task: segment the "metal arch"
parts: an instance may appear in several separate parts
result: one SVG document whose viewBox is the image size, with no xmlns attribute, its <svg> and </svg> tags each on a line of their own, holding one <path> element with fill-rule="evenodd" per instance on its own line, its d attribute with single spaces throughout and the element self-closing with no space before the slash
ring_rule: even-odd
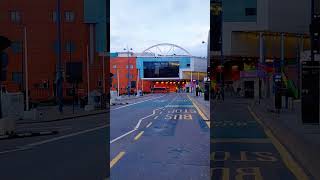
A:
<svg viewBox="0 0 320 180">
<path fill-rule="evenodd" d="M 150 47 L 146 49 L 142 52 L 143 54 L 150 50 L 151 49 L 155 47 L 162 46 L 166 46 L 164 45 L 176 47 L 181 49 L 182 50 L 190 56 L 192 56 L 191 53 L 190 53 L 185 49 L 180 46 L 174 44 L 168 43 L 159 43 L 161 44 L 157 44 Z"/>
</svg>

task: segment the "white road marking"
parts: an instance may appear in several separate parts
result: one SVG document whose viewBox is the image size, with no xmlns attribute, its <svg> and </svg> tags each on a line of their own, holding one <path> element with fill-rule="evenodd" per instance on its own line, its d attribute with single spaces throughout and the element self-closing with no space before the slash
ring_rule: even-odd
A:
<svg viewBox="0 0 320 180">
<path fill-rule="evenodd" d="M 143 120 L 156 114 L 156 110 L 162 109 L 163 107 L 159 108 L 158 108 L 154 110 L 153 109 L 153 113 L 140 119 L 139 120 L 136 126 L 135 125 L 135 129 L 138 129 L 142 121 Z"/>
<path fill-rule="evenodd" d="M 153 113 L 140 119 L 139 120 L 137 124 L 134 129 L 116 138 L 111 141 L 110 140 L 110 144 L 111 144 L 117 141 L 130 134 L 137 130 L 138 130 L 139 127 L 143 119 L 145 119 L 154 115 L 155 115 L 156 111 L 156 110 L 165 109 L 166 107 L 165 105 L 164 107 L 160 107 L 153 110 Z M 171 104 L 177 97 L 176 97 L 169 103 L 167 104 Z"/>
<path fill-rule="evenodd" d="M 1 151 L 0 154 L 4 154 L 14 152 L 25 150 L 28 148 L 19 148 L 11 150 Z"/>
<path fill-rule="evenodd" d="M 111 141 L 110 140 L 110 144 L 111 144 L 116 141 L 128 135 L 137 130 L 138 129 L 134 129 L 116 138 Z"/>
<path fill-rule="evenodd" d="M 96 127 L 94 128 L 81 131 L 69 134 L 57 137 L 38 142 L 25 145 L 24 147 L 32 147 L 48 143 L 71 137 L 83 134 L 94 131 L 99 130 L 105 128 L 110 125 L 102 125 L 104 126 Z"/>
<path fill-rule="evenodd" d="M 192 105 L 168 105 L 165 107 L 178 107 L 176 108 L 181 107 L 188 107 L 192 108 L 194 106 Z"/>
<path fill-rule="evenodd" d="M 151 122 L 145 127 L 148 128 L 152 125 L 152 122 Z"/>
<path fill-rule="evenodd" d="M 164 97 L 164 95 L 162 96 L 150 99 L 144 100 L 145 101 L 140 101 L 135 103 L 126 105 L 119 107 L 118 108 L 110 109 L 111 111 L 114 110 L 120 109 L 130 106 L 141 103 L 152 100 L 157 99 L 163 97 Z"/>
<path fill-rule="evenodd" d="M 155 116 L 154 119 L 157 119 L 158 117 L 159 116 Z"/>
</svg>

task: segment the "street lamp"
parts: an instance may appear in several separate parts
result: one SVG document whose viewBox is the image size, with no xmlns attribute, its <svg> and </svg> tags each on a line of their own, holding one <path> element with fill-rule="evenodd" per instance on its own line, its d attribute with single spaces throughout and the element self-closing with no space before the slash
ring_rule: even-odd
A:
<svg viewBox="0 0 320 180">
<path fill-rule="evenodd" d="M 62 99 L 63 97 L 62 92 L 63 94 L 62 85 L 62 66 L 61 58 L 62 60 L 61 51 L 61 40 L 62 42 L 61 35 L 61 0 L 57 0 L 57 27 L 58 45 L 58 58 L 57 65 L 56 69 L 57 69 L 56 73 L 57 77 L 56 76 L 57 92 L 57 97 L 59 105 L 59 111 L 62 112 L 63 108 L 62 109 L 63 105 Z M 25 90 L 28 91 L 28 89 Z"/>
<path fill-rule="evenodd" d="M 130 80 L 130 67 L 129 54 L 131 49 L 131 51 L 134 49 L 130 48 L 130 50 L 128 47 L 123 49 L 125 50 L 123 51 L 127 51 L 128 59 L 128 88 L 127 86 L 128 93 L 129 98 L 130 96 L 131 85 Z"/>
</svg>

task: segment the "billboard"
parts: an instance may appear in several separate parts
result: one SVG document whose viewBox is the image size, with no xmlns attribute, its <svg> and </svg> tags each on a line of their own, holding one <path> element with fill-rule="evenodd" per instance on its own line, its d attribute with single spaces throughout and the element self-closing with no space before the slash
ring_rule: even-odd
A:
<svg viewBox="0 0 320 180">
<path fill-rule="evenodd" d="M 143 62 L 143 66 L 144 78 L 179 78 L 179 68 L 180 64 L 179 61 L 167 61 L 163 62 Z"/>
</svg>

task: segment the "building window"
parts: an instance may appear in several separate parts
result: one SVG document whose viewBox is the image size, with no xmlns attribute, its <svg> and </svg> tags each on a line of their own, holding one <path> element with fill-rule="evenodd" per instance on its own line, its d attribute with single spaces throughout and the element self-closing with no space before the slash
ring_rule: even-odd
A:
<svg viewBox="0 0 320 180">
<path fill-rule="evenodd" d="M 75 18 L 75 15 L 73 11 L 66 11 L 65 14 L 65 21 L 68 22 L 74 22 Z"/>
<path fill-rule="evenodd" d="M 12 41 L 11 47 L 14 53 L 22 53 L 23 49 L 23 42 L 21 41 L 14 41 L 13 43 Z"/>
<path fill-rule="evenodd" d="M 133 75 L 131 74 L 128 75 L 127 73 L 126 76 L 128 79 L 132 79 L 133 77 Z"/>
<path fill-rule="evenodd" d="M 187 64 L 187 67 L 190 67 L 190 64 Z"/>
<path fill-rule="evenodd" d="M 72 41 L 67 41 L 65 45 L 65 51 L 69 53 L 74 52 L 75 52 L 76 46 L 74 42 Z"/>
<path fill-rule="evenodd" d="M 117 65 L 113 65 L 113 69 L 116 69 L 117 67 Z"/>
<path fill-rule="evenodd" d="M 115 74 L 114 73 L 113 78 L 117 78 L 117 74 Z"/>
<path fill-rule="evenodd" d="M 12 81 L 17 84 L 22 84 L 22 73 L 20 72 L 13 72 L 12 75 Z"/>
<path fill-rule="evenodd" d="M 117 84 L 113 84 L 115 85 L 112 87 L 117 88 Z"/>
<path fill-rule="evenodd" d="M 128 69 L 128 65 L 126 65 L 126 69 Z"/>
<path fill-rule="evenodd" d="M 130 65 L 130 69 L 133 69 L 133 65 Z"/>
<path fill-rule="evenodd" d="M 256 8 L 245 8 L 245 12 L 246 16 L 256 16 L 257 12 L 256 13 Z"/>
<path fill-rule="evenodd" d="M 52 20 L 55 24 L 57 22 L 58 16 L 57 18 L 57 13 L 58 12 L 54 11 L 52 13 Z"/>
<path fill-rule="evenodd" d="M 19 11 L 11 11 L 10 14 L 11 22 L 16 23 L 20 23 L 21 21 L 21 15 Z"/>
</svg>

